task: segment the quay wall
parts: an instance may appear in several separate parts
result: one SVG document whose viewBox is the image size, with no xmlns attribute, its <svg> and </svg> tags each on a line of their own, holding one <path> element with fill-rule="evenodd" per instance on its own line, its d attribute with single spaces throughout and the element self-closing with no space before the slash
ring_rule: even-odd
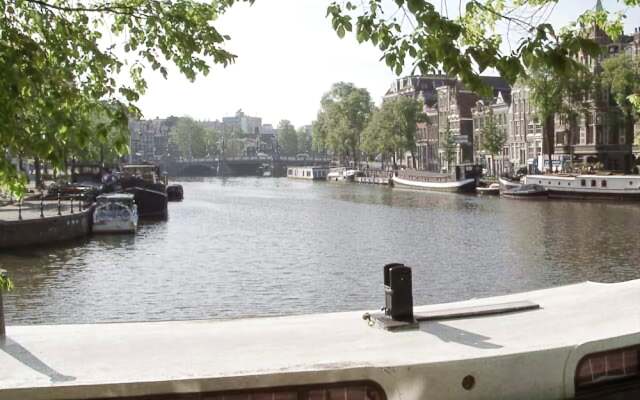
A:
<svg viewBox="0 0 640 400">
<path fill-rule="evenodd" d="M 34 218 L 11 221 L 0 221 L 0 249 L 14 248 L 32 245 L 41 245 L 84 237 L 90 234 L 92 224 L 93 206 L 88 209 L 71 214 L 41 218 Z"/>
</svg>

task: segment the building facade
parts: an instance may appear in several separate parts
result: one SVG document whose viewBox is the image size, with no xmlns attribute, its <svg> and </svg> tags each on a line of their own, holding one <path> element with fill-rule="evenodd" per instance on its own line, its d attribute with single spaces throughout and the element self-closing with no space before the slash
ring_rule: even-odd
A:
<svg viewBox="0 0 640 400">
<path fill-rule="evenodd" d="M 252 117 L 245 115 L 242 110 L 238 110 L 234 116 L 230 117 L 223 117 L 222 121 L 224 128 L 233 131 L 249 135 L 256 135 L 260 134 L 260 130 L 262 126 L 262 119 L 258 117 Z"/>
<path fill-rule="evenodd" d="M 443 75 L 438 74 L 425 76 L 413 76 L 397 79 L 383 98 L 387 99 L 399 96 L 407 96 L 421 101 L 424 106 L 424 111 L 427 116 L 427 122 L 418 123 L 416 137 L 416 162 L 417 168 L 435 172 L 444 170 L 461 163 L 473 162 L 473 118 L 471 110 L 480 98 L 477 94 L 465 88 L 459 80 Z M 510 91 L 508 84 L 500 77 L 482 77 L 485 84 L 492 88 L 494 97 L 503 92 L 506 96 Z M 446 147 L 448 131 L 452 135 L 455 142 L 454 154 L 449 164 L 449 151 Z"/>
<path fill-rule="evenodd" d="M 477 101 L 476 106 L 472 108 L 473 124 L 473 145 L 474 163 L 483 166 L 489 175 L 495 176 L 499 176 L 504 174 L 512 169 L 509 161 L 507 139 L 508 139 L 509 115 L 509 96 L 505 101 L 505 95 L 499 93 L 497 97 L 490 102 L 483 100 Z M 497 154 L 492 154 L 484 147 L 485 139 L 485 129 L 492 120 L 495 125 L 497 135 L 499 135 L 504 138 L 504 145 Z"/>
</svg>

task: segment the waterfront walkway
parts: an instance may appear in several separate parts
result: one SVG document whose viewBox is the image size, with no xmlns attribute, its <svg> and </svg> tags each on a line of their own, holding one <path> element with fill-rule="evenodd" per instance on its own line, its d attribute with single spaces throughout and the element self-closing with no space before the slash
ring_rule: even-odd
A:
<svg viewBox="0 0 640 400">
<path fill-rule="evenodd" d="M 39 219 L 41 218 L 40 201 L 23 201 L 21 213 L 23 220 Z M 17 202 L 10 204 L 6 203 L 0 203 L 0 221 L 15 221 L 19 220 L 19 207 Z M 58 203 L 57 199 L 52 201 L 43 201 L 43 215 L 45 218 L 58 216 Z M 61 202 L 60 207 L 61 215 L 67 215 L 71 213 L 71 203 L 67 200 Z M 74 213 L 79 213 L 78 202 L 74 200 L 73 209 Z"/>
</svg>

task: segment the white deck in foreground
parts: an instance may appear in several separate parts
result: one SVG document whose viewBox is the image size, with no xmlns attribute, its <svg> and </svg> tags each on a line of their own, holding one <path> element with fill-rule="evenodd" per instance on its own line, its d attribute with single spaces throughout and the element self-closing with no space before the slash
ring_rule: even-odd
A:
<svg viewBox="0 0 640 400">
<path fill-rule="evenodd" d="M 82 398 L 230 389 L 367 379 L 372 379 L 382 385 L 389 399 L 446 398 L 530 398 L 552 399 L 572 396 L 575 367 L 582 356 L 599 350 L 640 344 L 640 280 L 615 284 L 586 283 L 520 294 L 415 308 L 420 311 L 522 300 L 530 300 L 540 304 L 543 309 L 503 315 L 421 323 L 420 330 L 394 333 L 370 327 L 361 318 L 363 312 L 355 312 L 274 318 L 244 319 L 218 322 L 204 321 L 43 326 L 7 326 L 8 338 L 0 350 L 0 400 Z M 476 385 L 472 391 L 463 391 L 459 381 L 467 374 L 475 375 Z M 45 392 L 36 388 L 51 388 Z"/>
</svg>

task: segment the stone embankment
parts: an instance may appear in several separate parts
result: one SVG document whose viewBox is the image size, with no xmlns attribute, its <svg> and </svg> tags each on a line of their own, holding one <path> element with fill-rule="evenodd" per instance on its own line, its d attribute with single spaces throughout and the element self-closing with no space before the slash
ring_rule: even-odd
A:
<svg viewBox="0 0 640 400">
<path fill-rule="evenodd" d="M 39 201 L 25 201 L 20 208 L 17 203 L 9 204 L 0 204 L 0 249 L 13 248 L 25 246 L 40 245 L 79 238 L 88 235 L 91 231 L 93 206 L 80 210 L 76 201 L 73 206 L 68 202 L 58 205 L 58 201 L 46 201 L 41 204 Z"/>
</svg>

